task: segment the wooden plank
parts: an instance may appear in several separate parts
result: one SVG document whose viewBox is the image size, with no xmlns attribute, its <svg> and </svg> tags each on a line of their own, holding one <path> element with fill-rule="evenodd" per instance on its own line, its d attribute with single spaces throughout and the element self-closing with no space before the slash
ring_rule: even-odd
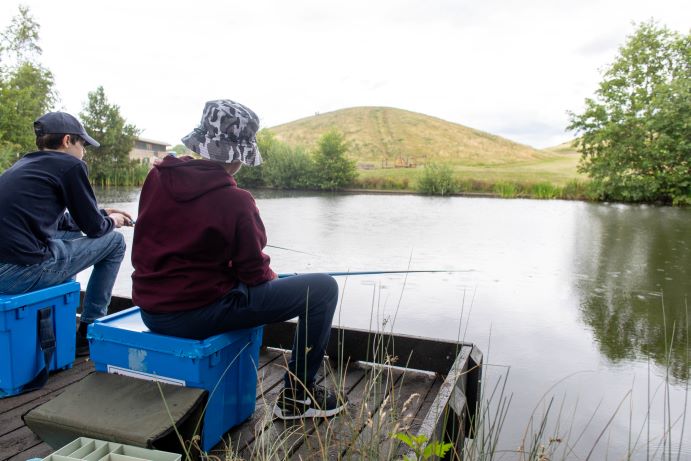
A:
<svg viewBox="0 0 691 461">
<path fill-rule="evenodd" d="M 0 461 L 3 461 L 34 447 L 42 443 L 42 442 L 27 426 L 23 426 L 0 437 Z"/>
<path fill-rule="evenodd" d="M 287 459 L 293 457 L 306 459 L 325 450 L 325 439 L 330 441 L 329 447 L 339 440 L 334 436 L 340 433 L 339 428 L 345 425 L 344 421 L 349 421 L 349 414 L 357 410 L 361 394 L 358 390 L 364 386 L 366 373 L 362 367 L 354 366 L 340 379 L 333 371 L 328 369 L 322 374 L 326 376 L 320 383 L 331 389 L 340 388 L 347 397 L 348 405 L 345 411 L 332 419 L 320 418 L 313 418 L 294 421 L 284 421 L 276 419 L 269 430 L 273 433 L 277 434 L 281 441 L 281 446 L 275 455 L 280 459 Z"/>
<path fill-rule="evenodd" d="M 436 397 L 443 382 L 443 380 L 438 374 L 435 378 L 426 395 L 422 397 L 421 404 L 409 425 L 409 432 L 412 434 L 418 434 L 420 428 Z"/>
<path fill-rule="evenodd" d="M 70 381 L 63 386 L 47 394 L 42 392 L 33 399 L 23 405 L 15 407 L 8 411 L 0 413 L 0 436 L 16 429 L 24 425 L 22 416 L 31 410 L 59 395 L 66 390 L 69 384 L 79 381 L 89 374 L 94 370 L 85 369 L 82 373 L 69 375 Z M 65 383 L 64 379 L 61 383 Z"/>
<path fill-rule="evenodd" d="M 394 399 L 394 403 L 390 411 L 390 416 L 386 418 L 382 418 L 383 424 L 380 425 L 379 431 L 383 439 L 380 444 L 379 448 L 379 452 L 386 459 L 392 459 L 394 455 L 398 450 L 400 442 L 392 436 L 398 433 L 410 433 L 410 426 L 419 410 L 423 405 L 426 397 L 436 380 L 436 376 L 422 373 L 416 373 L 405 373 L 399 386 L 398 396 Z"/>
<path fill-rule="evenodd" d="M 477 361 L 481 361 L 481 355 L 473 345 L 463 347 L 448 375 L 442 384 L 428 412 L 420 426 L 419 432 L 415 435 L 424 435 L 429 442 L 443 441 L 449 426 L 460 432 L 453 434 L 450 440 L 457 442 L 456 451 L 461 452 L 464 439 L 464 424 L 468 403 L 466 393 L 467 388 L 479 386 L 478 382 L 468 384 L 469 373 L 479 368 Z M 458 414 L 452 408 L 451 401 L 458 410 Z M 472 392 L 478 392 L 475 388 Z M 407 454 L 413 455 L 412 451 Z"/>
<path fill-rule="evenodd" d="M 256 432 L 255 427 L 262 424 L 263 419 L 267 416 L 267 403 L 274 400 L 281 387 L 289 355 L 287 351 L 269 350 L 261 353 L 260 357 L 269 355 L 273 358 L 258 371 L 257 396 L 255 411 L 250 419 L 241 425 L 234 428 L 224 436 L 222 441 L 210 450 L 210 454 L 224 459 L 226 450 L 230 447 L 236 452 L 244 450 L 254 442 Z"/>
<path fill-rule="evenodd" d="M 402 414 L 406 405 L 405 413 L 416 413 L 421 400 L 409 397 L 416 394 L 426 395 L 435 380 L 434 376 L 417 372 L 406 372 L 396 369 L 389 369 L 385 380 L 378 373 L 382 372 L 369 365 L 361 366 L 356 365 L 350 367 L 348 374 L 352 376 L 356 370 L 364 374 L 348 394 L 349 404 L 347 412 L 327 420 L 321 419 L 315 421 L 316 429 L 308 435 L 291 455 L 291 459 L 376 459 L 394 451 L 397 444 L 389 438 L 395 427 L 397 422 L 405 418 Z"/>
<path fill-rule="evenodd" d="M 384 403 L 378 407 L 367 424 L 357 438 L 351 445 L 348 450 L 340 454 L 342 457 L 375 459 L 379 458 L 390 459 L 398 447 L 398 442 L 392 439 L 392 434 L 404 431 L 402 426 L 408 421 L 403 410 L 405 406 L 405 414 L 411 412 L 415 414 L 423 401 L 418 396 L 427 394 L 435 379 L 433 375 L 407 370 L 402 370 L 400 379 L 395 384 L 389 388 L 389 393 Z"/>
<path fill-rule="evenodd" d="M 51 373 L 46 384 L 40 389 L 27 393 L 0 399 L 0 414 L 27 403 L 39 397 L 50 393 L 66 386 L 81 379 L 88 374 L 93 371 L 93 363 L 85 358 L 78 358 L 73 365 L 72 368 Z"/>
<path fill-rule="evenodd" d="M 25 461 L 32 458 L 37 458 L 41 459 L 46 457 L 55 451 L 54 449 L 47 444 L 43 442 L 41 443 L 21 452 L 18 454 L 9 458 L 8 461 Z"/>
</svg>

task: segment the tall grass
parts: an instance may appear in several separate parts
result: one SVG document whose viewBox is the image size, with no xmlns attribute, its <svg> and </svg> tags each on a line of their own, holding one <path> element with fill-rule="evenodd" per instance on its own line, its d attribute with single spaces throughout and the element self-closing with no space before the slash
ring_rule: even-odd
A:
<svg viewBox="0 0 691 461">
<path fill-rule="evenodd" d="M 99 174 L 91 178 L 92 185 L 102 187 L 107 187 L 126 186 L 130 187 L 139 186 L 143 184 L 150 169 L 148 165 L 144 164 L 134 164 L 126 167 L 111 170 L 106 173 Z"/>
<path fill-rule="evenodd" d="M 518 447 L 502 447 L 501 435 L 508 418 L 513 396 L 506 391 L 511 367 L 488 366 L 486 353 L 482 374 L 483 384 L 476 413 L 471 418 L 472 438 L 466 438 L 462 432 L 447 433 L 442 440 L 415 439 L 416 423 L 409 409 L 419 406 L 422 396 L 413 393 L 404 400 L 399 397 L 409 372 L 393 353 L 393 345 L 386 340 L 390 335 L 373 333 L 368 341 L 372 352 L 371 363 L 364 365 L 343 363 L 342 351 L 325 364 L 321 382 L 344 393 L 349 390 L 363 398 L 350 402 L 347 411 L 330 419 L 303 419 L 293 423 L 274 422 L 269 410 L 275 401 L 276 389 L 260 389 L 260 413 L 254 421 L 252 436 L 254 442 L 245 447 L 245 440 L 228 439 L 223 456 L 209 455 L 208 459 L 228 460 L 325 459 L 357 459 L 380 460 L 423 459 L 433 458 L 434 451 L 426 448 L 437 448 L 449 443 L 453 446 L 447 454 L 448 458 L 472 461 L 505 460 L 528 461 L 547 461 L 581 459 L 637 459 L 670 461 L 682 459 L 682 444 L 685 432 L 686 411 L 673 417 L 669 400 L 669 372 L 664 384 L 663 404 L 665 416 L 661 434 L 651 434 L 650 415 L 655 392 L 648 397 L 648 412 L 642 426 L 634 427 L 630 422 L 627 453 L 609 453 L 606 444 L 616 416 L 624 411 L 628 402 L 630 413 L 634 405 L 632 390 L 625 392 L 603 427 L 593 428 L 598 405 L 584 428 L 573 427 L 579 404 L 576 398 L 571 415 L 567 414 L 567 394 L 559 400 L 554 395 L 555 388 L 578 373 L 567 376 L 548 388 L 535 404 Z M 369 329 L 392 333 L 398 308 L 392 316 L 384 318 L 380 315 L 380 300 L 373 294 Z M 491 369 L 505 369 L 490 388 L 487 372 Z M 457 339 L 462 340 L 461 328 L 465 307 L 464 294 Z M 672 429 L 682 426 L 679 440 L 672 440 Z M 595 430 L 595 436 L 585 440 L 584 433 Z M 445 420 L 452 417 L 448 406 L 444 415 Z M 673 338 L 667 338 L 668 344 L 674 344 Z M 344 432 L 353 435 L 344 439 Z M 287 362 L 281 367 L 287 371 Z"/>
</svg>

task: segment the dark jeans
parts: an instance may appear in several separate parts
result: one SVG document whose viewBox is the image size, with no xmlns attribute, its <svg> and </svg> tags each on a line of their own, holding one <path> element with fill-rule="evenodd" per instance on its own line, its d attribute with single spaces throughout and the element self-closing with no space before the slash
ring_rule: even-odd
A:
<svg viewBox="0 0 691 461">
<path fill-rule="evenodd" d="M 173 313 L 153 314 L 141 311 L 142 319 L 148 328 L 157 333 L 194 339 L 203 339 L 223 332 L 253 327 L 287 320 L 298 317 L 298 324 L 285 380 L 286 386 L 291 386 L 291 374 L 308 387 L 314 384 L 315 376 L 321 364 L 329 338 L 331 326 L 338 298 L 338 285 L 330 275 L 318 273 L 292 276 L 273 280 L 251 288 L 241 284 L 226 295 L 210 305 L 192 310 Z"/>
</svg>

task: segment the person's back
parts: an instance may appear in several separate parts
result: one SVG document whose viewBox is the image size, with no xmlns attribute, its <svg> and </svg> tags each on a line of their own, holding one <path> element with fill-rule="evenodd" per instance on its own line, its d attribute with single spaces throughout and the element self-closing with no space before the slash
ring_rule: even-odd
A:
<svg viewBox="0 0 691 461">
<path fill-rule="evenodd" d="M 243 163 L 253 167 L 262 163 L 255 137 L 259 124 L 256 114 L 241 104 L 229 100 L 207 101 L 200 126 L 182 140 L 185 145 L 205 160 L 167 157 L 149 173 L 141 193 L 132 251 L 133 272 L 133 300 L 140 306 L 142 319 L 149 329 L 160 334 L 200 339 L 219 333 L 298 318 L 298 327 L 282 391 L 274 408 L 274 415 L 284 419 L 335 415 L 345 408 L 345 398 L 317 384 L 316 376 L 323 359 L 338 298 L 338 286 L 333 278 L 325 274 L 309 274 L 279 279 L 269 266 L 269 257 L 262 253 L 267 241 L 265 230 L 254 201 L 249 192 L 237 188 L 233 176 Z"/>
<path fill-rule="evenodd" d="M 265 232 L 254 201 L 250 193 L 238 187 L 221 163 L 168 156 L 150 172 L 142 189 L 133 246 L 133 302 L 149 312 L 173 312 L 205 306 L 221 297 L 240 282 L 253 286 L 271 280 L 275 277 L 269 266 L 269 257 L 261 251 L 266 243 Z"/>
<path fill-rule="evenodd" d="M 72 156 L 52 150 L 44 150 L 26 154 L 0 176 L 0 216 L 4 217 L 0 227 L 3 237 L 0 241 L 0 261 L 26 265 L 39 263 L 50 257 L 48 240 L 58 232 L 59 228 L 75 230 L 82 228 L 89 237 L 98 238 L 112 229 L 112 222 L 105 219 L 98 211 L 95 199 L 90 191 L 90 187 L 81 180 L 86 174 L 86 168 L 83 162 Z M 79 218 L 81 222 L 72 224 L 65 221 L 65 209 L 70 210 L 72 218 Z"/>
</svg>

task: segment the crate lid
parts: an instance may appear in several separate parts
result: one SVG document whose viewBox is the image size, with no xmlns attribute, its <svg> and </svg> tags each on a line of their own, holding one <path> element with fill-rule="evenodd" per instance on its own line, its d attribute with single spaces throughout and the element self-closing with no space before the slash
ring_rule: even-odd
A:
<svg viewBox="0 0 691 461">
<path fill-rule="evenodd" d="M 71 281 L 65 283 L 26 293 L 18 294 L 8 294 L 0 295 L 0 311 L 14 310 L 22 306 L 28 305 L 40 302 L 44 300 L 74 292 L 79 293 L 81 285 L 77 282 Z"/>
<path fill-rule="evenodd" d="M 140 313 L 140 308 L 136 306 L 95 320 L 93 324 L 88 331 L 87 337 L 95 341 L 107 341 L 127 346 L 165 353 L 187 358 L 200 358 L 208 356 L 234 343 L 241 342 L 248 342 L 257 334 L 257 329 L 239 330 L 212 336 L 204 340 L 195 340 L 158 334 L 150 331 L 142 321 Z"/>
</svg>

